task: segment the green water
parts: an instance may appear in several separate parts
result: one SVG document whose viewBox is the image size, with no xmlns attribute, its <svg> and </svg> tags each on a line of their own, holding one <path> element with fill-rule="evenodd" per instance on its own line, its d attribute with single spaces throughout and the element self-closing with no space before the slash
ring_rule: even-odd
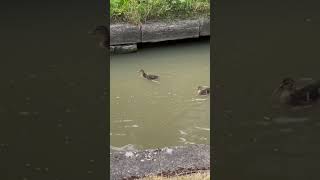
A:
<svg viewBox="0 0 320 180">
<path fill-rule="evenodd" d="M 208 40 L 197 42 L 191 42 L 173 45 L 141 49 L 138 53 L 131 54 L 111 56 L 110 68 L 111 90 L 110 100 L 111 108 L 111 146 L 116 147 L 124 147 L 133 146 L 138 149 L 153 148 L 168 146 L 188 144 L 209 144 L 210 124 L 210 96 L 197 96 L 196 89 L 198 85 L 205 85 L 210 86 L 210 44 Z M 160 76 L 160 82 L 155 82 L 144 79 L 138 72 L 140 69 L 144 69 L 146 73 L 155 74 Z"/>
</svg>

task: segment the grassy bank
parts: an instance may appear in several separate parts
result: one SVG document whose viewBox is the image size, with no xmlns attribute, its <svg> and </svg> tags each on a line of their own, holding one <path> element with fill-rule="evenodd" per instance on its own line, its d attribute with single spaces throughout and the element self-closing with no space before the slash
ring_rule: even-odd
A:
<svg viewBox="0 0 320 180">
<path fill-rule="evenodd" d="M 190 175 L 177 176 L 173 177 L 167 177 L 169 178 L 156 176 L 152 177 L 147 177 L 140 180 L 210 180 L 210 172 L 206 171 L 208 172 L 199 173 L 195 173 Z"/>
<path fill-rule="evenodd" d="M 126 22 L 134 24 L 138 24 L 143 23 L 147 21 L 172 20 L 177 19 L 184 19 L 192 17 L 210 16 L 210 0 L 110 0 L 111 20 L 112 23 L 119 22 Z"/>
</svg>

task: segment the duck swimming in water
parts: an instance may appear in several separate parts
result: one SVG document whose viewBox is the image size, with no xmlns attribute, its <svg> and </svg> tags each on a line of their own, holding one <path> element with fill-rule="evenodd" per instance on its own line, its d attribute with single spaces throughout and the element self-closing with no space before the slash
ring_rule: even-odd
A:
<svg viewBox="0 0 320 180">
<path fill-rule="evenodd" d="M 96 26 L 94 30 L 90 31 L 89 34 L 96 36 L 100 39 L 100 44 L 99 42 L 100 47 L 105 48 L 109 48 L 109 28 L 105 27 L 107 26 L 100 25 L 98 26 Z"/>
<path fill-rule="evenodd" d="M 206 86 L 198 86 L 197 90 L 199 91 L 197 91 L 198 95 L 206 95 L 210 94 L 210 88 Z"/>
<path fill-rule="evenodd" d="M 282 82 L 279 87 L 275 90 L 273 94 L 278 93 L 279 93 L 280 101 L 282 103 L 294 106 L 309 105 L 315 102 L 319 99 L 320 95 L 320 90 L 319 92 L 320 86 L 320 81 L 315 81 L 301 88 L 297 88 L 296 86 L 296 82 L 291 78 L 284 78 Z"/>
<path fill-rule="evenodd" d="M 146 74 L 143 69 L 142 69 L 137 72 L 142 73 L 142 76 L 147 79 L 150 80 L 155 80 L 159 79 L 159 76 L 158 75 Z"/>
</svg>

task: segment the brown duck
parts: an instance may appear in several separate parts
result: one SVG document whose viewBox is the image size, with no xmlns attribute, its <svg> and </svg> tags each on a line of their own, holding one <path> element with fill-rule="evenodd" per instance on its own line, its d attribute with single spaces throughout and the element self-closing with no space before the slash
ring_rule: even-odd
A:
<svg viewBox="0 0 320 180">
<path fill-rule="evenodd" d="M 144 70 L 142 69 L 137 72 L 142 73 L 142 76 L 147 79 L 150 80 L 155 80 L 159 79 L 159 76 L 158 75 L 146 74 Z"/>
<path fill-rule="evenodd" d="M 210 87 L 204 86 L 198 86 L 197 90 L 199 91 L 197 91 L 198 95 L 206 95 L 210 94 Z"/>
<path fill-rule="evenodd" d="M 275 90 L 273 94 L 277 93 L 279 94 L 280 102 L 283 103 L 294 106 L 307 105 L 309 105 L 315 102 L 319 99 L 320 95 L 320 81 L 315 81 L 301 88 L 297 88 L 296 81 L 291 78 L 284 78 L 282 82 L 279 87 Z"/>
</svg>

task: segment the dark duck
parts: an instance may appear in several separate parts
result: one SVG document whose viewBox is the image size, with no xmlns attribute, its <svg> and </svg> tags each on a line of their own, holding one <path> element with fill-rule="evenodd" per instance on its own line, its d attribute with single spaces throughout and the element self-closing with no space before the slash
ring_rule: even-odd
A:
<svg viewBox="0 0 320 180">
<path fill-rule="evenodd" d="M 144 70 L 142 69 L 137 72 L 142 73 L 142 76 L 147 79 L 150 80 L 158 80 L 159 78 L 159 76 L 158 75 L 146 74 Z"/>
<path fill-rule="evenodd" d="M 319 92 L 320 86 L 320 81 L 314 81 L 300 88 L 297 88 L 297 84 L 296 81 L 291 78 L 285 78 L 280 85 L 279 88 L 276 89 L 273 94 L 279 93 L 280 102 L 289 105 L 293 106 L 310 105 L 318 100 L 320 96 L 320 90 Z"/>
<path fill-rule="evenodd" d="M 206 86 L 198 86 L 197 91 L 198 95 L 209 95 L 210 93 L 210 88 Z"/>
<path fill-rule="evenodd" d="M 92 31 L 88 31 L 90 32 L 88 33 L 99 38 L 100 40 L 100 44 L 99 42 L 100 47 L 105 48 L 109 48 L 109 28 L 105 27 L 107 26 L 100 25 L 98 26 L 96 26 Z"/>
</svg>

